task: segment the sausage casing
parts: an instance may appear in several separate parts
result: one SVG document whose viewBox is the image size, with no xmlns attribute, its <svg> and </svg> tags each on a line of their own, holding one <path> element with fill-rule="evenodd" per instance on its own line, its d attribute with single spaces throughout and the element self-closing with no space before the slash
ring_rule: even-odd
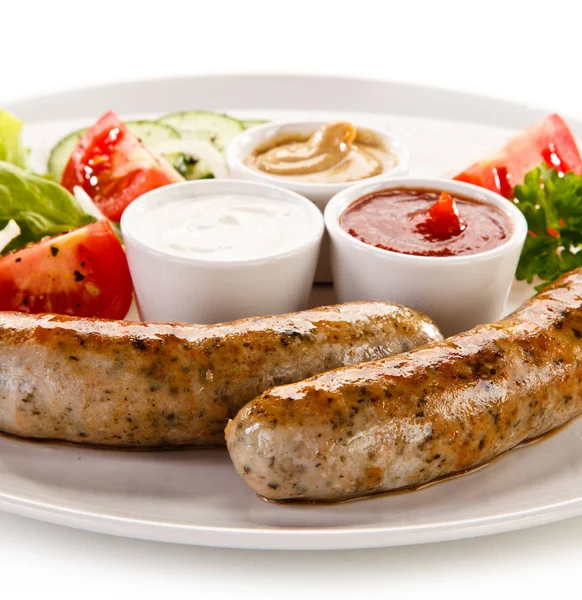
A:
<svg viewBox="0 0 582 600">
<path fill-rule="evenodd" d="M 0 430 L 29 438 L 46 438 L 91 444 L 152 446 L 157 445 L 224 445 L 224 426 L 246 402 L 272 386 L 297 381 L 328 369 L 390 355 L 441 338 L 438 329 L 427 317 L 404 307 L 382 302 L 361 302 L 328 307 L 282 316 L 245 319 L 230 323 L 208 326 L 196 326 L 123 322 L 13 313 L 0 313 Z"/>
<path fill-rule="evenodd" d="M 521 442 L 541 435 L 582 413 L 582 269 L 571 272 L 502 321 L 480 327 L 402 355 L 321 374 L 306 381 L 269 390 L 243 408 L 227 428 L 227 445 L 238 474 L 259 494 L 272 499 L 308 499 L 334 501 L 412 487 L 483 464 Z"/>
</svg>

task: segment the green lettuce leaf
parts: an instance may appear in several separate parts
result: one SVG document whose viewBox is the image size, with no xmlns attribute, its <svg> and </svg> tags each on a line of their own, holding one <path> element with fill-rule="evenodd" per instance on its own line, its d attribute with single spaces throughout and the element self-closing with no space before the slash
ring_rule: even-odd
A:
<svg viewBox="0 0 582 600">
<path fill-rule="evenodd" d="M 6 110 L 0 110 L 0 161 L 5 161 L 25 169 L 27 165 L 27 151 L 23 145 L 21 139 L 22 122 Z"/>
<path fill-rule="evenodd" d="M 36 242 L 47 236 L 53 236 L 73 230 L 94 221 L 93 217 L 84 213 L 73 196 L 63 187 L 45 178 L 19 168 L 7 162 L 0 162 L 0 229 L 4 228 L 12 218 L 19 226 L 22 233 L 3 250 L 6 252 L 20 248 L 31 242 Z"/>
</svg>

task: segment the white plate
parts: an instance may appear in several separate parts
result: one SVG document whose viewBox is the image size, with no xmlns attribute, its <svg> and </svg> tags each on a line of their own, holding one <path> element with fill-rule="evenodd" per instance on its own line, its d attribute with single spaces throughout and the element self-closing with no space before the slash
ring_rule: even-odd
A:
<svg viewBox="0 0 582 600">
<path fill-rule="evenodd" d="M 57 444 L 41 444 L 0 437 L 0 509 L 56 523 L 101 532 L 169 542 L 243 548 L 304 549 L 330 549 L 386 546 L 455 539 L 517 529 L 582 514 L 582 423 L 578 420 L 537 445 L 511 452 L 481 471 L 419 491 L 332 506 L 276 505 L 259 500 L 234 473 L 225 450 L 149 452 L 95 450 Z M 242 117 L 317 119 L 348 118 L 375 127 L 396 129 L 412 150 L 412 175 L 435 176 L 467 165 L 473 157 L 498 144 L 512 132 L 543 116 L 544 112 L 495 100 L 432 89 L 380 82 L 331 78 L 260 76 L 219 76 L 140 82 L 76 91 L 22 102 L 8 107 L 26 122 L 25 138 L 41 165 L 49 148 L 60 135 L 87 123 L 111 107 L 124 117 L 159 114 L 173 110 L 203 108 L 220 109 Z M 514 305 L 532 292 L 525 286 L 516 286 L 512 299 Z M 329 300 L 328 294 L 318 289 L 313 303 Z M 582 135 L 582 124 L 570 122 L 577 135 Z"/>
</svg>

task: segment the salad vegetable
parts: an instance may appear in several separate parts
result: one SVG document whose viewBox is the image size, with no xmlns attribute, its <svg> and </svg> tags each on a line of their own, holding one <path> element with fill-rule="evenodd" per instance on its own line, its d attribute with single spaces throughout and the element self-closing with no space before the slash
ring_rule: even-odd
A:
<svg viewBox="0 0 582 600">
<path fill-rule="evenodd" d="M 226 165 L 224 157 L 224 149 L 233 138 L 244 130 L 267 122 L 263 120 L 239 120 L 224 114 L 207 111 L 186 111 L 166 115 L 157 120 L 126 121 L 125 125 L 139 140 L 147 150 L 170 163 L 175 170 L 186 179 L 190 180 L 226 176 Z M 48 171 L 55 181 L 61 181 L 61 177 L 73 150 L 81 137 L 88 130 L 84 128 L 72 132 L 57 142 L 51 151 L 48 163 Z M 192 145 L 188 146 L 185 141 L 193 141 Z M 175 147 L 187 148 L 179 151 Z"/>
<path fill-rule="evenodd" d="M 563 119 L 558 114 L 552 114 L 522 131 L 507 142 L 505 146 L 486 159 L 476 162 L 454 178 L 455 179 L 484 187 L 500 194 L 509 199 L 513 197 L 513 187 L 523 183 L 526 174 L 543 162 L 552 166 L 561 173 L 571 172 L 582 175 L 582 160 L 574 136 Z"/>
<path fill-rule="evenodd" d="M 518 279 L 531 283 L 536 276 L 543 281 L 535 289 L 540 290 L 563 274 L 582 265 L 582 187 L 582 176 L 575 173 L 562 173 L 544 164 L 526 174 L 524 183 L 515 187 L 515 202 L 526 218 L 529 231 L 520 259 L 516 275 Z"/>
<path fill-rule="evenodd" d="M 155 122 L 149 121 L 129 121 L 124 123 L 132 134 L 133 133 L 147 149 L 151 151 L 153 145 L 159 144 L 161 142 L 173 139 L 178 140 L 180 136 L 177 131 L 170 126 Z M 87 127 L 72 132 L 60 140 L 51 150 L 47 165 L 49 173 L 55 181 L 61 181 L 62 175 L 65 168 L 75 147 L 83 135 L 87 131 Z"/>
<path fill-rule="evenodd" d="M 181 176 L 164 161 L 160 161 L 147 151 L 136 136 L 118 118 L 113 112 L 107 112 L 91 128 L 84 132 L 74 148 L 62 175 L 61 184 L 72 193 L 76 185 L 82 187 L 107 218 L 119 222 L 124 209 L 138 197 L 146 192 L 159 187 L 182 180 Z"/>
<path fill-rule="evenodd" d="M 228 177 L 228 173 L 223 156 L 217 148 L 199 139 L 180 139 L 163 141 L 151 147 L 152 153 L 162 159 L 170 154 L 174 154 L 179 153 L 185 162 L 185 170 L 183 171 L 187 176 L 193 166 L 200 168 L 203 164 L 209 175 L 218 178 L 224 178 Z M 192 162 L 187 160 L 191 158 L 195 159 Z"/>
<path fill-rule="evenodd" d="M 21 141 L 22 122 L 9 112 L 4 110 L 0 110 L 0 161 L 4 161 L 25 169 L 27 165 L 27 152 Z"/>
<path fill-rule="evenodd" d="M 83 212 L 71 194 L 61 186 L 45 178 L 19 168 L 7 162 L 0 162 L 0 229 L 4 229 L 10 221 L 14 221 L 20 229 L 20 234 L 3 248 L 4 252 L 20 248 L 31 242 L 36 242 L 47 236 L 53 236 L 76 229 L 93 221 L 92 217 Z"/>
<path fill-rule="evenodd" d="M 21 232 L 21 230 L 17 223 L 13 220 L 9 220 L 6 226 L 0 232 L 0 253 L 9 245 L 11 241 L 19 236 Z"/>
<path fill-rule="evenodd" d="M 132 284 L 125 253 L 108 221 L 104 220 L 86 226 L 69 233 L 49 239 L 6 255 L 0 258 L 0 310 L 13 310 L 32 313 L 52 312 L 69 315 L 118 319 L 125 318 L 132 300 Z"/>
<path fill-rule="evenodd" d="M 264 124 L 268 122 L 267 120 L 257 119 L 255 120 L 245 120 L 241 121 L 242 124 L 245 130 L 260 125 Z"/>
<path fill-rule="evenodd" d="M 575 139 L 566 122 L 558 114 L 552 114 L 516 135 L 489 158 L 476 162 L 454 179 L 478 185 L 496 192 L 515 202 L 526 218 L 529 230 L 520 259 L 516 274 L 517 279 L 531 283 L 537 278 L 542 281 L 535 287 L 539 291 L 566 272 L 582 265 L 582 168 L 582 158 Z"/>
</svg>

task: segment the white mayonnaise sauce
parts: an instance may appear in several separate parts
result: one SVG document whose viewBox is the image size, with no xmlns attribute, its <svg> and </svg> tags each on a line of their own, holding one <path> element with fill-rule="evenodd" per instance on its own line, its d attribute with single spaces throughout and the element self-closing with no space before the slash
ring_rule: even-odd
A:
<svg viewBox="0 0 582 600">
<path fill-rule="evenodd" d="M 155 203 L 142 212 L 134 230 L 136 237 L 154 249 L 182 257 L 207 260 L 226 261 L 257 259 L 287 252 L 301 245 L 312 227 L 306 227 L 306 221 L 311 218 L 304 207 L 291 202 L 238 194 L 215 194 Z"/>
</svg>

